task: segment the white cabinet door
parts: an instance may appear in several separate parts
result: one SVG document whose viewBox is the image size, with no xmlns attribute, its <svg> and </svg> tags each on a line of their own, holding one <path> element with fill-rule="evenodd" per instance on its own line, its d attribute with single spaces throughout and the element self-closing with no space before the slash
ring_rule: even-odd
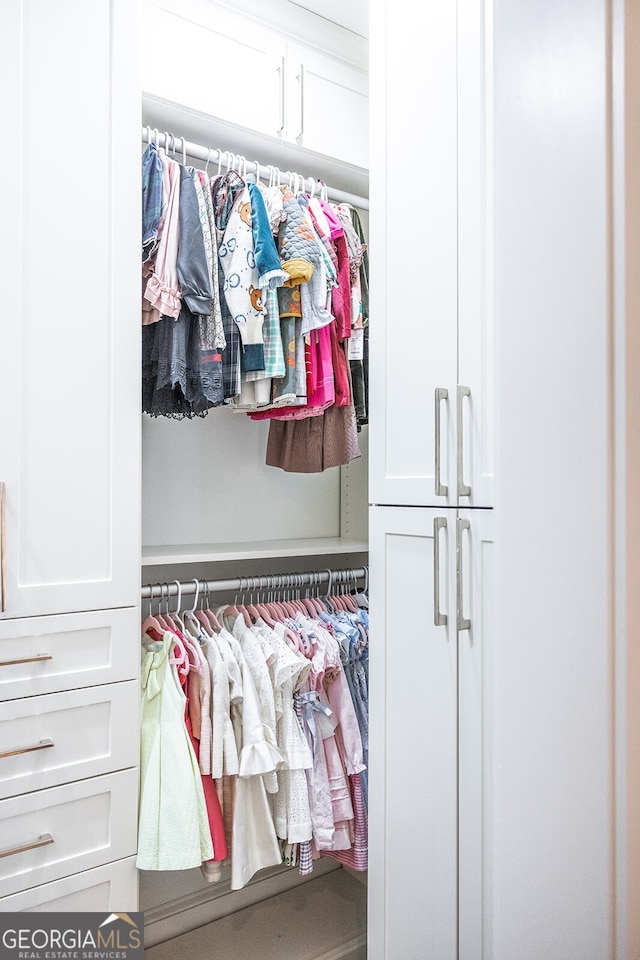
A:
<svg viewBox="0 0 640 960">
<path fill-rule="evenodd" d="M 130 681 L 8 701 L 0 704 L 0 799 L 134 766 L 138 763 L 139 747 L 134 725 L 137 719 L 140 695 L 138 681 Z"/>
<path fill-rule="evenodd" d="M 83 912 L 122 911 L 131 912 L 137 910 L 138 900 L 138 874 L 134 857 L 130 857 L 26 890 L 0 899 L 0 912 Z"/>
<path fill-rule="evenodd" d="M 366 71 L 317 49 L 299 43 L 287 42 L 287 93 L 285 138 L 306 148 L 366 168 L 369 162 L 368 141 L 368 80 Z"/>
<path fill-rule="evenodd" d="M 371 700 L 369 844 L 369 960 L 457 960 L 457 668 L 455 582 L 455 513 L 428 509 L 373 507 L 370 516 L 372 646 L 370 672 Z M 435 626 L 435 619 L 448 621 Z"/>
<path fill-rule="evenodd" d="M 370 80 L 371 114 L 371 186 L 370 261 L 371 291 L 370 418 L 375 427 L 371 432 L 370 495 L 371 503 L 419 505 L 456 504 L 455 427 L 457 368 L 458 253 L 457 214 L 457 45 L 455 4 L 412 4 L 404 0 L 393 4 L 377 4 L 372 8 L 370 34 L 372 71 Z"/>
<path fill-rule="evenodd" d="M 488 960 L 495 956 L 493 941 L 491 852 L 493 816 L 492 771 L 494 760 L 494 731 L 493 712 L 497 658 L 495 643 L 496 604 L 494 595 L 495 559 L 494 532 L 494 511 L 481 509 L 459 510 L 456 520 L 456 577 L 458 641 L 458 864 L 459 960 Z"/>
<path fill-rule="evenodd" d="M 0 177 L 7 186 L 3 212 L 4 245 L 0 265 L 0 284 L 4 294 L 0 361 L 0 480 L 6 484 L 6 603 L 4 618 L 131 605 L 137 603 L 139 523 L 139 240 L 140 234 L 138 58 L 139 9 L 129 0 L 64 0 L 60 2 L 7 0 L 0 5 L 0 85 L 3 90 L 3 115 L 13 142 L 0 158 Z"/>
<path fill-rule="evenodd" d="M 490 101 L 491 65 L 484 47 L 486 10 L 482 0 L 462 0 L 458 6 L 449 4 L 427 4 L 403 18 L 395 5 L 377 4 L 371 19 L 371 173 L 371 276 L 371 418 L 372 422 L 370 500 L 380 504 L 493 506 L 493 411 L 492 384 L 493 342 L 492 314 Z"/>
<path fill-rule="evenodd" d="M 142 87 L 145 92 L 226 121 L 275 136 L 284 130 L 285 64 L 285 40 L 279 34 L 249 17 L 205 0 L 147 0 L 143 33 Z"/>
<path fill-rule="evenodd" d="M 106 775 L 0 800 L 0 895 L 7 895 L 136 854 L 136 813 L 138 793 L 138 773 L 134 768 Z"/>
<path fill-rule="evenodd" d="M 458 0 L 458 384 L 455 402 L 456 436 L 458 504 L 462 506 L 494 506 L 494 409 L 493 394 L 494 372 L 493 235 L 492 180 L 493 176 L 492 125 L 493 70 L 491 45 L 486 42 L 485 20 L 490 16 L 485 0 Z"/>
<path fill-rule="evenodd" d="M 373 507 L 370 519 L 371 580 L 371 670 L 369 946 L 371 960 L 422 960 L 426 957 L 467 960 L 492 957 L 492 887 L 490 850 L 492 817 L 491 775 L 494 737 L 492 685 L 495 671 L 493 578 L 494 574 L 493 511 Z"/>
<path fill-rule="evenodd" d="M 139 675 L 140 661 L 139 636 L 140 620 L 138 608 L 127 608 L 44 617 L 25 618 L 0 622 L 0 700 L 5 701 L 134 679 Z"/>
</svg>

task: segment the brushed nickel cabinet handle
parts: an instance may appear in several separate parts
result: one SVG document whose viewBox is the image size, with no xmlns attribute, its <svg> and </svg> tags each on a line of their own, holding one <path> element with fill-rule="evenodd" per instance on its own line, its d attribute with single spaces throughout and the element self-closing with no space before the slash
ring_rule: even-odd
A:
<svg viewBox="0 0 640 960">
<path fill-rule="evenodd" d="M 435 391 L 435 492 L 436 496 L 448 496 L 448 485 L 441 483 L 441 428 L 440 405 L 443 400 L 448 400 L 448 389 L 438 387 Z"/>
<path fill-rule="evenodd" d="M 0 667 L 17 665 L 52 660 L 52 656 L 49 654 L 39 654 L 32 657 L 4 661 L 0 661 Z"/>
<path fill-rule="evenodd" d="M 279 106 L 280 118 L 280 124 L 277 130 L 278 134 L 282 133 L 285 127 L 285 59 L 282 55 L 280 66 L 276 67 L 279 74 L 279 96 L 280 102 Z"/>
<path fill-rule="evenodd" d="M 8 758 L 20 755 L 38 751 L 49 748 L 54 747 L 54 742 L 49 739 L 44 739 L 36 743 L 23 747 L 0 753 L 0 759 Z"/>
<path fill-rule="evenodd" d="M 440 562 L 439 535 L 440 529 L 447 529 L 447 519 L 443 517 L 436 517 L 433 522 L 434 532 L 434 624 L 438 626 L 446 625 L 448 621 L 448 615 L 440 612 Z"/>
<path fill-rule="evenodd" d="M 35 841 L 6 850 L 0 851 L 0 858 L 2 858 L 18 854 L 49 845 L 54 843 L 54 838 L 48 833 L 42 835 Z"/>
<path fill-rule="evenodd" d="M 304 132 L 304 124 L 305 110 L 304 95 L 305 73 L 305 69 L 303 63 L 300 66 L 300 71 L 298 75 L 300 98 L 300 129 L 295 141 L 299 142 L 303 136 Z"/>
<path fill-rule="evenodd" d="M 463 530 L 470 529 L 470 520 L 458 518 L 456 522 L 456 565 L 457 609 L 457 631 L 469 630 L 471 627 L 471 619 L 463 617 L 463 574 L 462 551 L 462 536 Z"/>
<path fill-rule="evenodd" d="M 464 483 L 463 474 L 463 397 L 471 398 L 471 392 L 469 387 L 459 385 L 457 389 L 457 474 L 458 496 L 471 496 L 471 486 Z"/>
</svg>

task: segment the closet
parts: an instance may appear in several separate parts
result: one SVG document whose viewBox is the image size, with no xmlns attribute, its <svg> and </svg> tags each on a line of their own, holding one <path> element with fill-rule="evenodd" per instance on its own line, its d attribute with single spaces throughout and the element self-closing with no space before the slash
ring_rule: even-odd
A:
<svg viewBox="0 0 640 960">
<path fill-rule="evenodd" d="M 352 201 L 367 225 L 367 65 L 365 40 L 291 3 L 255 4 L 163 3 L 146 5 L 150 33 L 143 38 L 142 87 L 142 123 L 146 135 L 169 144 L 169 153 L 182 162 L 183 137 L 193 147 L 186 160 L 213 175 L 226 167 L 229 150 L 245 159 L 250 175 L 256 165 L 277 167 L 284 183 L 288 170 L 326 182 L 330 199 Z M 142 579 L 143 585 L 204 580 L 265 578 L 286 572 L 362 567 L 368 562 L 367 511 L 367 426 L 358 435 L 362 455 L 344 467 L 300 476 L 264 466 L 268 426 L 225 408 L 210 410 L 205 417 L 179 422 L 158 416 L 142 418 Z M 251 917 L 260 916 L 266 942 L 286 921 L 292 931 L 301 928 L 292 905 L 304 896 L 308 921 L 313 926 L 321 904 L 330 904 L 334 926 L 318 932 L 306 948 L 320 956 L 332 949 L 346 957 L 363 957 L 366 949 L 366 877 L 349 874 L 328 857 L 318 859 L 310 876 L 299 876 L 298 868 L 268 867 L 241 889 L 232 890 L 228 867 L 217 884 L 206 884 L 199 870 L 140 872 L 140 907 L 145 911 L 145 940 L 150 946 L 211 921 L 219 951 L 239 949 L 231 938 L 231 918 L 241 909 L 250 929 Z M 171 70 L 151 53 L 171 43 L 175 48 Z M 212 605 L 233 600 L 239 589 L 210 597 Z"/>
<path fill-rule="evenodd" d="M 625 0 L 476 2 L 371 4 L 368 67 L 371 143 L 353 122 L 365 95 L 367 41 L 285 0 L 215 4 L 203 1 L 134 4 L 127 0 L 5 0 L 0 9 L 0 59 L 6 140 L 0 161 L 4 191 L 0 479 L 2 499 L 0 649 L 0 910 L 128 910 L 137 905 L 136 843 L 140 585 L 370 566 L 372 713 L 367 947 L 370 960 L 631 960 L 640 950 L 640 837 L 636 787 L 639 776 L 637 543 L 638 349 L 638 14 Z M 362 457 L 340 472 L 300 478 L 264 469 L 265 426 L 220 410 L 188 423 L 140 422 L 140 124 L 311 176 L 356 196 L 370 193 L 372 383 L 370 475 L 367 430 L 361 433 Z M 300 914 L 315 888 L 320 904 L 350 895 L 360 922 L 363 887 L 347 872 L 325 863 L 308 883 L 278 867 L 238 894 L 183 873 L 143 876 L 139 891 L 151 945 L 212 921 L 233 943 L 235 916 L 245 910 Z M 204 55 L 207 35 L 237 80 L 234 109 Z M 363 956 L 363 936 L 333 947 L 333 956 Z M 212 477 L 210 450 L 231 468 Z M 180 37 L 199 55 L 186 57 Z"/>
</svg>

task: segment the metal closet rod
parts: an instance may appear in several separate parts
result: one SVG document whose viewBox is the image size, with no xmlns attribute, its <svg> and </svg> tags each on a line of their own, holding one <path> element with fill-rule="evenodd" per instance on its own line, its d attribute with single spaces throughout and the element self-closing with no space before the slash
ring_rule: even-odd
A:
<svg viewBox="0 0 640 960">
<path fill-rule="evenodd" d="M 141 599 L 159 599 L 163 597 L 195 594 L 196 590 L 200 591 L 219 592 L 293 588 L 307 586 L 315 586 L 325 582 L 331 585 L 345 584 L 360 579 L 368 580 L 368 569 L 365 567 L 340 569 L 260 575 L 223 580 L 212 580 L 206 581 L 195 579 L 183 582 L 177 580 L 143 586 L 141 590 Z"/>
<path fill-rule="evenodd" d="M 275 171 L 281 182 L 285 181 L 292 187 L 296 178 L 304 183 L 309 180 L 311 184 L 310 193 L 315 189 L 320 190 L 322 182 L 311 177 L 306 177 L 291 171 L 280 171 L 275 165 L 265 165 L 229 151 L 224 151 L 218 148 L 211 148 L 188 141 L 169 132 L 159 132 L 156 128 L 152 129 L 148 126 L 142 126 L 142 142 L 156 142 L 158 146 L 164 146 L 167 151 L 177 151 L 192 158 L 221 165 L 226 168 L 232 167 L 238 162 L 249 172 L 255 173 L 260 179 L 268 181 Z M 363 210 L 369 210 L 369 202 L 368 198 L 334 188 L 326 185 L 327 195 L 329 199 L 338 203 L 346 203 Z"/>
</svg>

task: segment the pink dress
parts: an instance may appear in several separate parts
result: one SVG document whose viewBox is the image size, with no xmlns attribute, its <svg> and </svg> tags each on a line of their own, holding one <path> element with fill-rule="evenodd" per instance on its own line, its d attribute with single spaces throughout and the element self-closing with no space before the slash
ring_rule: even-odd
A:
<svg viewBox="0 0 640 960">
<path fill-rule="evenodd" d="M 216 862 L 225 860 L 228 854 L 222 812 L 214 783 L 210 775 L 201 773 L 202 784 L 204 793 L 209 827 L 213 846 L 213 856 L 210 860 Z M 194 732 L 191 720 L 190 709 L 190 697 L 199 698 L 200 687 L 199 678 L 200 670 L 209 669 L 208 664 L 203 656 L 201 664 L 197 665 L 192 664 L 188 675 L 184 676 L 180 675 L 180 681 L 186 696 L 185 717 L 185 724 L 196 758 L 199 763 L 200 753 L 200 741 Z"/>
</svg>

